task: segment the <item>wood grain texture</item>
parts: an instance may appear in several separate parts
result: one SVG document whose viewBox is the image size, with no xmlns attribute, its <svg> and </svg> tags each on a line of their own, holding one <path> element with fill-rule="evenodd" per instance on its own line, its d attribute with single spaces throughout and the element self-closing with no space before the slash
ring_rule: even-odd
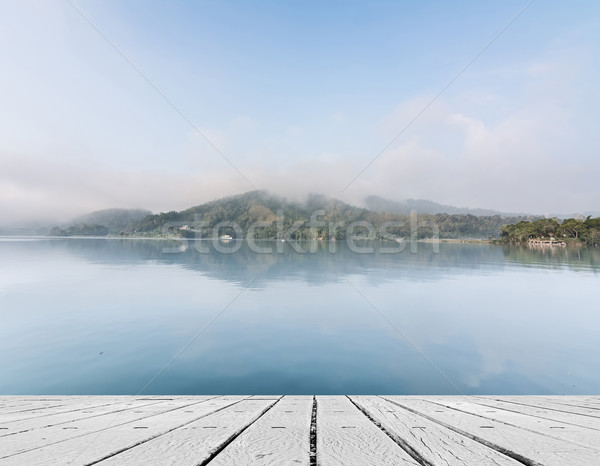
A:
<svg viewBox="0 0 600 466">
<path fill-rule="evenodd" d="M 556 403 L 577 406 L 586 407 L 591 409 L 600 410 L 600 399 L 597 397 L 592 397 L 574 396 L 564 395 L 556 396 L 542 395 L 537 397 L 550 402 Z"/>
<path fill-rule="evenodd" d="M 596 418 L 592 417 L 544 408 L 521 404 L 517 405 L 512 403 L 490 399 L 484 399 L 476 397 L 471 397 L 471 402 L 493 409 L 498 409 L 522 413 L 537 417 L 544 419 L 567 423 L 568 424 L 596 430 L 600 430 L 600 418 Z"/>
<path fill-rule="evenodd" d="M 503 410 L 494 409 L 464 400 L 462 401 L 429 401 L 441 406 L 449 407 L 458 411 L 476 415 L 482 418 L 501 422 L 507 425 L 516 427 L 545 435 L 549 437 L 567 441 L 598 450 L 600 457 L 600 431 L 572 425 L 561 422 L 544 419 L 526 414 Z"/>
<path fill-rule="evenodd" d="M 134 401 L 104 404 L 87 404 L 83 406 L 79 406 L 75 409 L 65 411 L 53 414 L 51 413 L 26 419 L 9 422 L 5 422 L 0 414 L 0 426 L 8 427 L 0 433 L 0 437 L 7 435 L 13 435 L 36 429 L 43 428 L 69 423 L 76 421 L 108 414 L 121 412 L 129 409 L 133 410 L 165 402 L 159 401 Z"/>
<path fill-rule="evenodd" d="M 494 420 L 486 419 L 476 415 L 458 411 L 438 405 L 432 402 L 413 398 L 406 400 L 397 396 L 384 396 L 383 398 L 389 400 L 406 409 L 411 410 L 418 414 L 499 451 L 507 455 L 531 465 L 552 465 L 561 466 L 573 464 L 582 465 L 596 465 L 598 460 L 598 451 L 563 440 L 553 438 Z"/>
<path fill-rule="evenodd" d="M 352 396 L 351 399 L 382 425 L 390 433 L 419 453 L 423 461 L 433 465 L 497 465 L 516 466 L 522 464 L 515 460 L 479 443 L 431 421 L 401 408 L 379 397 L 373 396 Z"/>
<path fill-rule="evenodd" d="M 48 397 L 0 396 L 0 465 L 144 465 L 149 464 L 172 465 L 310 465 L 313 458 L 320 465 L 487 465 L 514 466 L 518 464 L 537 465 L 600 465 L 600 397 L 588 396 L 318 396 L 314 419 L 312 396 L 262 396 L 58 396 Z M 316 428 L 316 437 L 310 435 L 313 424 Z"/>
<path fill-rule="evenodd" d="M 258 419 L 276 403 L 279 399 L 247 399 L 225 409 L 200 420 L 190 423 L 135 447 L 131 448 L 101 462 L 102 466 L 113 465 L 148 465 L 148 458 L 160 458 L 160 466 L 173 465 L 181 466 L 205 464 L 220 449 Z M 237 462 L 233 464 L 246 464 Z"/>
<path fill-rule="evenodd" d="M 384 433 L 372 422 L 346 397 L 334 396 L 317 396 L 317 463 L 323 465 L 406 465 L 419 465 L 412 457 Z"/>
<path fill-rule="evenodd" d="M 0 413 L 0 423 L 12 422 L 22 420 L 69 412 L 84 408 L 95 407 L 121 402 L 131 402 L 136 398 L 130 397 L 88 397 L 63 397 L 54 401 L 43 402 L 41 403 L 30 402 L 26 405 L 22 405 L 17 409 L 6 410 Z"/>
<path fill-rule="evenodd" d="M 509 402 L 521 405 L 537 406 L 538 407 L 550 410 L 561 411 L 569 413 L 583 415 L 593 417 L 600 418 L 600 411 L 595 409 L 591 409 L 582 405 L 581 403 L 570 403 L 566 400 L 562 402 L 553 400 L 538 396 L 525 396 L 521 397 L 517 396 L 505 396 L 501 397 L 483 397 L 497 400 L 500 399 L 505 402 Z"/>
<path fill-rule="evenodd" d="M 61 405 L 61 400 L 48 400 L 40 399 L 39 401 L 28 399 L 17 398 L 13 399 L 7 399 L 2 403 L 0 403 L 0 415 L 10 412 L 44 408 L 54 405 Z M 75 402 L 75 400 L 71 400 L 70 402 Z"/>
<path fill-rule="evenodd" d="M 212 400 L 200 400 L 192 403 L 188 400 L 180 400 L 167 401 L 162 405 L 153 405 L 140 409 L 138 413 L 132 411 L 103 416 L 102 422 L 97 418 L 73 422 L 73 429 L 65 429 L 63 425 L 33 431 L 29 433 L 0 438 L 4 443 L 0 445 L 2 456 L 0 464 L 57 464 L 64 463 L 65 458 L 73 458 L 80 464 L 87 464 L 151 438 L 162 434 L 238 402 L 245 397 L 223 397 Z"/>
<path fill-rule="evenodd" d="M 259 419 L 240 435 L 210 462 L 210 466 L 228 466 L 236 464 L 269 465 L 309 465 L 310 445 L 309 438 L 313 400 L 313 396 L 287 396 L 282 399 Z"/>
<path fill-rule="evenodd" d="M 68 410 L 70 407 L 63 404 L 54 403 L 52 404 L 39 406 L 33 405 L 26 406 L 10 407 L 0 414 L 2 419 L 13 420 L 24 418 L 30 418 L 54 412 L 59 412 L 63 410 Z"/>
<path fill-rule="evenodd" d="M 144 406 L 134 410 L 112 413 L 96 418 L 75 420 L 72 422 L 50 426 L 42 429 L 34 429 L 12 435 L 0 437 L 0 450 L 2 457 L 16 454 L 25 451 L 64 441 L 72 438 L 79 437 L 111 427 L 136 421 L 187 405 L 180 402 L 160 402 Z"/>
</svg>

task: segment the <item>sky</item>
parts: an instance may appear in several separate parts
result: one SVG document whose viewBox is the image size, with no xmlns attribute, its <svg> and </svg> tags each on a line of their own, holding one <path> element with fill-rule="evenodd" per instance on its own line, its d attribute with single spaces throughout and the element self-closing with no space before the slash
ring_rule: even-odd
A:
<svg viewBox="0 0 600 466">
<path fill-rule="evenodd" d="M 0 225 L 60 219 L 108 207 L 146 208 L 155 212 L 181 209 L 224 196 L 262 188 L 295 199 L 315 191 L 356 204 L 372 194 L 395 200 L 421 198 L 452 205 L 541 214 L 600 211 L 600 138 L 598 128 L 600 65 L 600 2 L 539 0 L 454 1 L 228 1 L 0 0 Z"/>
</svg>

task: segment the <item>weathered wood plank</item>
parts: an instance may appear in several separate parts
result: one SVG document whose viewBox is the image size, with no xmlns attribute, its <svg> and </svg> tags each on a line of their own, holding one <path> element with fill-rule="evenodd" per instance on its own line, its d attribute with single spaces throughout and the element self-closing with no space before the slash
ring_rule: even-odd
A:
<svg viewBox="0 0 600 466">
<path fill-rule="evenodd" d="M 0 402 L 0 414 L 5 414 L 10 412 L 33 409 L 38 409 L 47 407 L 53 405 L 61 404 L 63 400 L 42 400 L 38 401 L 34 400 L 18 399 L 8 400 Z"/>
<path fill-rule="evenodd" d="M 433 465 L 441 464 L 448 465 L 458 464 L 469 465 L 510 465 L 515 466 L 521 463 L 490 448 L 444 427 L 423 417 L 410 412 L 376 396 L 351 396 L 352 400 L 371 417 L 377 421 L 400 442 L 405 442 L 409 448 L 417 452 L 423 461 Z"/>
<path fill-rule="evenodd" d="M 479 398 L 485 398 L 492 399 L 509 403 L 513 403 L 520 406 L 522 405 L 539 407 L 539 408 L 563 412 L 596 418 L 600 418 L 600 412 L 595 411 L 581 406 L 557 403 L 553 403 L 536 396 L 525 396 L 521 397 L 515 396 L 505 396 L 499 397 L 493 396 L 477 397 Z"/>
<path fill-rule="evenodd" d="M 254 399 L 271 400 L 280 400 L 282 397 L 282 395 L 254 395 L 250 398 Z"/>
<path fill-rule="evenodd" d="M 554 395 L 496 395 L 498 396 L 490 395 L 478 395 L 485 397 L 491 397 L 507 399 L 532 399 L 540 401 L 550 402 L 557 403 L 566 403 L 571 404 L 577 406 L 581 406 L 587 403 L 592 403 L 597 402 L 594 397 L 586 396 Z"/>
<path fill-rule="evenodd" d="M 53 403 L 51 404 L 38 405 L 34 404 L 27 404 L 11 407 L 9 407 L 1 412 L 0 415 L 4 416 L 17 415 L 21 414 L 31 416 L 41 413 L 42 414 L 48 410 L 52 409 L 65 408 L 65 405 L 61 403 Z"/>
<path fill-rule="evenodd" d="M 9 464 L 26 464 L 37 465 L 70 464 L 75 465 L 92 464 L 102 459 L 166 433 L 172 430 L 200 419 L 234 404 L 246 398 L 242 396 L 235 397 L 223 397 L 213 401 L 199 402 L 188 408 L 188 406 L 123 424 L 107 426 L 108 428 L 32 450 L 0 460 L 0 465 Z"/>
<path fill-rule="evenodd" d="M 557 421 L 554 421 L 531 416 L 523 413 L 495 409 L 490 410 L 488 407 L 479 405 L 466 400 L 460 401 L 454 401 L 430 400 L 430 402 L 438 405 L 455 409 L 459 411 L 479 416 L 483 419 L 494 420 L 516 427 L 543 434 L 549 437 L 572 442 L 587 447 L 597 449 L 600 456 L 600 431 L 575 426 Z"/>
<path fill-rule="evenodd" d="M 210 462 L 210 466 L 228 466 L 236 464 L 245 465 L 285 465 L 289 464 L 310 465 L 310 431 L 313 396 L 286 396 L 247 429 L 222 451 Z"/>
<path fill-rule="evenodd" d="M 43 464 L 87 464 L 99 461 L 103 464 L 217 464 L 310 464 L 310 436 L 312 397 L 286 397 L 279 400 L 276 395 L 247 397 L 224 397 L 203 401 L 210 397 L 120 396 L 42 397 L 18 396 L 0 397 L 0 465 Z M 319 397 L 317 420 L 317 459 L 321 465 L 338 464 L 477 464 L 514 465 L 516 459 L 531 465 L 600 464 L 600 403 L 600 397 L 524 396 L 490 396 L 456 397 L 427 396 L 373 397 Z"/>
<path fill-rule="evenodd" d="M 36 429 L 40 429 L 72 423 L 76 421 L 80 421 L 99 417 L 105 415 L 115 415 L 124 411 L 130 410 L 137 414 L 144 413 L 141 409 L 149 406 L 158 405 L 165 405 L 166 401 L 155 400 L 151 401 L 147 400 L 137 400 L 130 398 L 131 401 L 106 404 L 88 405 L 75 410 L 42 416 L 19 421 L 11 422 L 7 424 L 0 424 L 0 427 L 6 426 L 6 429 L 0 432 L 0 437 L 7 435 L 18 435 Z M 205 397 L 199 396 L 196 401 L 212 398 L 210 397 Z M 106 422 L 99 418 L 98 423 Z M 186 402 L 185 399 L 180 402 Z"/>
<path fill-rule="evenodd" d="M 7 411 L 0 414 L 0 424 L 4 423 L 36 418 L 62 413 L 65 413 L 87 408 L 119 402 L 116 397 L 99 397 L 95 399 L 90 397 L 72 399 L 66 398 L 59 404 L 55 404 L 38 407 L 34 404 L 30 407 L 13 411 Z M 131 400 L 131 397 L 120 397 L 120 401 Z"/>
<path fill-rule="evenodd" d="M 49 404 L 63 402 L 72 402 L 79 401 L 93 397 L 92 395 L 76 395 L 60 396 L 56 395 L 50 396 L 26 395 L 0 395 L 0 406 L 2 407 L 21 406 L 26 405 L 43 406 Z"/>
<path fill-rule="evenodd" d="M 0 416 L 22 412 L 27 412 L 50 409 L 56 407 L 61 407 L 65 405 L 80 403 L 86 400 L 89 397 L 65 397 L 49 399 L 40 397 L 29 397 L 25 398 L 9 397 L 0 397 Z"/>
<path fill-rule="evenodd" d="M 417 465 L 418 463 L 405 451 L 372 422 L 345 397 L 335 396 L 317 396 L 317 463 L 324 465 Z"/>
<path fill-rule="evenodd" d="M 119 465 L 147 465 L 150 458 L 160 458 L 160 466 L 173 465 L 182 466 L 203 465 L 210 460 L 225 446 L 278 402 L 278 399 L 247 399 L 225 409 L 200 420 L 193 422 L 164 434 L 142 444 L 128 449 L 101 462 L 102 466 Z M 246 464 L 238 461 L 232 464 Z M 128 444 L 134 445 L 128 438 Z"/>
<path fill-rule="evenodd" d="M 545 402 L 554 406 L 572 407 L 581 409 L 590 414 L 596 416 L 600 416 L 600 406 L 595 403 L 585 401 L 571 397 L 563 396 L 565 397 L 550 397 L 540 396 L 540 401 Z"/>
<path fill-rule="evenodd" d="M 600 401 L 597 399 L 579 396 L 561 395 L 540 395 L 539 398 L 556 403 L 566 404 L 575 406 L 579 406 L 596 410 L 600 410 Z"/>
<path fill-rule="evenodd" d="M 474 403 L 493 409 L 498 409 L 522 413 L 537 417 L 544 419 L 560 422 L 591 429 L 600 430 L 600 418 L 595 418 L 561 411 L 551 410 L 544 408 L 521 404 L 517 405 L 513 403 L 491 399 L 487 399 L 476 397 L 470 397 L 469 400 Z"/>
<path fill-rule="evenodd" d="M 86 437 L 81 443 L 87 442 L 90 437 L 85 436 L 124 425 L 129 430 L 133 423 L 144 425 L 144 423 L 160 426 L 163 419 L 170 419 L 175 417 L 195 419 L 197 410 L 211 411 L 213 407 L 223 407 L 222 403 L 217 404 L 217 400 L 209 400 L 201 399 L 194 402 L 174 400 L 154 403 L 134 410 L 104 415 L 97 418 L 85 419 L 42 429 L 37 429 L 14 435 L 0 437 L 0 447 L 1 457 L 7 457 L 33 450 L 37 450 L 56 445 L 61 445 L 69 440 Z M 225 405 L 232 402 L 224 401 Z M 205 402 L 207 406 L 202 406 Z"/>
<path fill-rule="evenodd" d="M 93 406 L 103 405 L 120 402 L 132 401 L 133 397 L 121 397 L 118 399 L 115 397 L 101 397 L 91 398 L 87 397 L 83 398 L 75 397 L 71 399 L 67 397 L 60 402 L 60 406 L 56 404 L 59 402 L 48 402 L 42 403 L 24 402 L 18 405 L 10 404 L 10 410 L 8 404 L 4 410 L 0 410 L 0 419 L 6 416 L 20 412 L 28 413 L 37 410 L 45 412 L 53 412 L 50 410 L 56 406 L 61 410 L 69 410 L 84 406 Z"/>
<path fill-rule="evenodd" d="M 563 440 L 552 438 L 542 434 L 511 426 L 495 420 L 483 419 L 476 415 L 461 412 L 432 403 L 428 401 L 415 399 L 406 400 L 398 396 L 384 396 L 384 398 L 404 408 L 497 450 L 507 455 L 531 465 L 552 465 L 563 466 L 567 464 L 588 465 L 597 464 L 598 451 Z"/>
</svg>

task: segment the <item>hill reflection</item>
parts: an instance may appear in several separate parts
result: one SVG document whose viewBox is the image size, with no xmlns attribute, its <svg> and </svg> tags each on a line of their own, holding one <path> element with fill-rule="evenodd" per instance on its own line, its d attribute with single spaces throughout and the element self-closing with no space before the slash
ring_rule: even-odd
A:
<svg viewBox="0 0 600 466">
<path fill-rule="evenodd" d="M 418 243 L 416 252 L 411 251 L 409 246 L 397 253 L 384 253 L 385 248 L 398 247 L 384 242 L 366 242 L 358 245 L 362 247 L 373 247 L 373 253 L 358 253 L 350 249 L 344 240 L 333 243 L 319 241 L 277 244 L 273 241 L 256 241 L 259 248 L 271 248 L 273 252 L 268 254 L 255 252 L 245 241 L 238 243 L 234 241 L 218 243 L 217 247 L 236 251 L 227 253 L 217 251 L 211 241 L 188 241 L 183 243 L 173 240 L 68 238 L 48 240 L 48 244 L 53 248 L 63 250 L 91 262 L 130 265 L 138 265 L 147 262 L 175 265 L 221 280 L 244 284 L 256 278 L 252 286 L 260 286 L 271 281 L 286 280 L 301 280 L 311 284 L 327 282 L 337 282 L 350 275 L 365 275 L 371 281 L 382 281 L 403 279 L 416 281 L 444 279 L 448 275 L 480 273 L 507 267 L 560 268 L 566 267 L 574 270 L 597 273 L 600 262 L 600 250 L 592 248 L 538 248 L 499 246 L 483 244 L 467 244 L 441 243 L 439 253 L 435 253 L 431 243 Z M 301 248 L 307 253 L 299 253 L 294 249 Z M 26 247 L 37 247 L 28 242 Z M 208 250 L 204 254 L 197 250 Z"/>
</svg>

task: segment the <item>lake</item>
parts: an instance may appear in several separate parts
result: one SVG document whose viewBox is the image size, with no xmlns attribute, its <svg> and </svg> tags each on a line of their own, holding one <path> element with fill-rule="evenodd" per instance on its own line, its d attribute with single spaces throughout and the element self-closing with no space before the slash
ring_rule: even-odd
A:
<svg viewBox="0 0 600 466">
<path fill-rule="evenodd" d="M 309 253 L 297 253 L 292 244 L 264 243 L 273 253 L 257 253 L 245 242 L 222 242 L 218 252 L 211 242 L 186 244 L 168 240 L 0 237 L 0 394 L 516 394 L 584 394 L 600 392 L 600 250 L 560 248 L 536 250 L 478 244 L 441 244 L 437 254 L 431 244 L 418 243 L 416 252 L 407 248 L 397 253 L 383 253 L 383 243 L 373 243 L 374 252 L 358 254 L 344 243 L 315 242 L 303 246 Z"/>
</svg>

